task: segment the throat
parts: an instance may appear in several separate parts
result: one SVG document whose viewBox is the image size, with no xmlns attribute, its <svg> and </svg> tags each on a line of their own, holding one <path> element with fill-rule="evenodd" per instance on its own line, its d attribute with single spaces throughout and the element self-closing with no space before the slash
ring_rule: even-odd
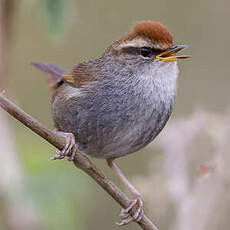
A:
<svg viewBox="0 0 230 230">
<path fill-rule="evenodd" d="M 147 100 L 151 98 L 154 99 L 154 103 L 172 104 L 174 100 L 176 92 L 177 84 L 177 79 L 179 72 L 178 67 L 176 62 L 173 62 L 169 63 L 158 63 L 157 62 L 158 66 L 154 66 L 154 68 L 150 68 L 142 74 L 141 79 L 142 79 L 142 83 L 139 90 L 145 95 L 146 99 Z"/>
</svg>

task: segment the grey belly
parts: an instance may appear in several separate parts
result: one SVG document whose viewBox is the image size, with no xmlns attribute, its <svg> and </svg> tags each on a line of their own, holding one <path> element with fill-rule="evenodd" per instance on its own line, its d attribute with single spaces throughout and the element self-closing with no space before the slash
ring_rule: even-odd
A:
<svg viewBox="0 0 230 230">
<path fill-rule="evenodd" d="M 171 106 L 162 105 L 158 107 L 150 106 L 147 110 L 140 107 L 138 108 L 134 106 L 121 108 L 117 107 L 111 108 L 103 108 L 103 105 L 95 107 L 91 105 L 84 103 L 79 104 L 78 102 L 74 103 L 71 100 L 71 103 L 66 103 L 62 106 L 53 106 L 53 116 L 55 124 L 59 130 L 66 132 L 70 132 L 74 134 L 82 152 L 91 156 L 99 158 L 103 158 L 118 157 L 135 152 L 144 147 L 154 139 L 162 129 L 166 123 L 171 113 Z"/>
</svg>

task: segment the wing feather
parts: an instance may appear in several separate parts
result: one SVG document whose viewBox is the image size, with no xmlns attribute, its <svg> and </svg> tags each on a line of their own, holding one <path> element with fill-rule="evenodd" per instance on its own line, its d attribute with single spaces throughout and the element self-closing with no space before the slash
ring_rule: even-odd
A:
<svg viewBox="0 0 230 230">
<path fill-rule="evenodd" d="M 68 82 L 72 84 L 76 87 L 79 88 L 83 86 L 99 79 L 101 75 L 100 73 L 101 69 L 101 63 L 100 59 L 95 59 L 97 60 L 93 60 L 86 62 L 81 63 L 74 66 L 72 70 L 68 71 L 61 76 Z"/>
</svg>

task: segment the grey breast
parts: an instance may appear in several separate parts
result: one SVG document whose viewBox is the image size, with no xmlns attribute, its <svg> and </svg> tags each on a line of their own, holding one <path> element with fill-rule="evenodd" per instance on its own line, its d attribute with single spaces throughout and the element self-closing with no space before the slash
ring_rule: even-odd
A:
<svg viewBox="0 0 230 230">
<path fill-rule="evenodd" d="M 166 103 L 159 98 L 159 94 L 155 92 L 158 89 L 148 83 L 147 89 L 143 90 L 143 82 L 138 82 L 132 81 L 128 78 L 114 81 L 108 80 L 97 84 L 93 91 L 87 92 L 85 96 L 79 97 L 72 97 L 66 101 L 66 95 L 59 96 L 53 105 L 53 113 L 55 122 L 59 129 L 65 132 L 70 132 L 74 133 L 79 144 L 81 151 L 92 156 L 100 158 L 118 157 L 124 155 L 134 152 L 145 146 L 154 139 L 164 126 L 170 115 L 172 110 L 172 104 L 174 99 Z"/>
</svg>

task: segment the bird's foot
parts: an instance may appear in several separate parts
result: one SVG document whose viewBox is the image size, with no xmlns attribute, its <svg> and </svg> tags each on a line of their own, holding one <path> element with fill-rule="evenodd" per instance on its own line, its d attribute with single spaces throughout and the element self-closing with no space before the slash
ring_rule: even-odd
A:
<svg viewBox="0 0 230 230">
<path fill-rule="evenodd" d="M 70 161 L 73 161 L 77 152 L 77 143 L 75 142 L 75 138 L 73 134 L 71 133 L 67 133 L 54 130 L 53 133 L 63 136 L 66 140 L 66 144 L 62 151 L 58 150 L 57 150 L 55 155 L 49 159 L 52 159 L 50 160 L 62 159 L 66 157 L 68 157 L 69 162 Z"/>
<path fill-rule="evenodd" d="M 122 210 L 119 216 L 123 220 L 119 223 L 116 223 L 120 226 L 126 225 L 133 221 L 138 222 L 142 219 L 143 215 L 143 203 L 141 198 L 138 194 L 138 196 L 136 196 L 132 199 L 130 204 L 129 205 L 126 209 L 122 209 Z M 134 213 L 133 213 L 131 217 L 130 212 L 133 209 L 135 209 Z"/>
</svg>

